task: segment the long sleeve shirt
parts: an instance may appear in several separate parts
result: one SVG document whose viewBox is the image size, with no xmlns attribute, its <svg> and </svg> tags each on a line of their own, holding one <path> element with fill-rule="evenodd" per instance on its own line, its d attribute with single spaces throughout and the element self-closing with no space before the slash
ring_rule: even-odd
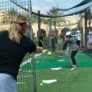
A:
<svg viewBox="0 0 92 92">
<path fill-rule="evenodd" d="M 7 73 L 11 75 L 16 79 L 17 77 L 18 71 L 23 58 L 27 52 L 30 52 L 31 53 L 35 51 L 36 50 L 36 46 L 34 42 L 29 39 L 25 36 L 22 37 L 20 41 L 20 44 L 18 44 L 10 40 L 8 36 L 8 32 L 6 30 L 5 32 L 1 32 L 0 35 L 0 73 Z"/>
<path fill-rule="evenodd" d="M 75 51 L 79 49 L 79 47 L 77 43 L 77 39 L 73 37 L 69 38 L 71 39 L 66 39 L 63 46 L 63 50 L 66 50 L 67 46 L 69 46 L 71 50 L 71 51 Z"/>
</svg>

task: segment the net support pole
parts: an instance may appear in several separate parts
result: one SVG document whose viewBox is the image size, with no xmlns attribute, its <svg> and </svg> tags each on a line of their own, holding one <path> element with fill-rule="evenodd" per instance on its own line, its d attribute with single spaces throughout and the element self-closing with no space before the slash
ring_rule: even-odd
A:
<svg viewBox="0 0 92 92">
<path fill-rule="evenodd" d="M 33 34 L 32 23 L 32 7 L 31 0 L 29 0 L 28 7 L 29 11 L 28 9 L 29 18 L 30 30 L 30 35 L 29 35 L 32 40 L 33 40 L 34 36 L 33 38 Z"/>
<path fill-rule="evenodd" d="M 35 62 L 34 53 L 32 53 L 32 63 L 31 61 L 32 67 L 32 92 L 37 92 L 37 88 L 36 77 L 36 66 Z"/>
<path fill-rule="evenodd" d="M 32 92 L 37 92 L 37 88 L 36 79 L 36 70 L 35 61 L 34 54 L 33 52 L 31 57 L 32 59 L 31 65 L 32 63 Z M 31 0 L 29 0 L 29 7 L 28 5 L 29 13 L 29 18 L 30 22 L 29 20 L 30 26 L 30 35 L 32 40 L 34 40 L 33 37 L 34 39 L 33 35 L 32 22 L 32 5 Z"/>
</svg>

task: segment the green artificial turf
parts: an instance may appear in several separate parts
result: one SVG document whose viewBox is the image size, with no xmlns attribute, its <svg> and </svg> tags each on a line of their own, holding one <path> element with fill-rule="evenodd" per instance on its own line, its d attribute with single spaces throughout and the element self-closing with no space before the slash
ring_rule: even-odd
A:
<svg viewBox="0 0 92 92">
<path fill-rule="evenodd" d="M 70 69 L 64 69 L 56 71 L 46 70 L 41 70 L 37 72 L 37 73 L 38 79 L 37 77 L 38 82 L 38 92 L 48 92 L 46 91 L 51 92 L 91 92 L 92 90 L 91 84 L 92 80 L 92 68 L 78 68 L 78 69 L 74 71 L 70 71 Z M 56 79 L 59 80 L 55 83 L 49 84 L 43 84 L 41 87 L 39 84 L 41 83 L 42 79 Z"/>
<path fill-rule="evenodd" d="M 60 55 L 62 56 L 58 55 L 45 55 L 37 57 L 35 59 L 36 68 L 39 68 L 37 69 L 42 68 L 46 68 L 57 67 L 61 67 L 65 68 L 66 66 L 66 68 L 71 66 L 71 61 L 70 56 L 68 56 Z M 87 55 L 82 53 L 78 53 L 76 56 L 77 63 L 79 67 L 92 67 L 92 57 L 91 57 Z M 32 68 L 32 64 L 28 62 L 28 63 L 22 66 L 22 68 L 31 69 Z"/>
<path fill-rule="evenodd" d="M 71 64 L 71 60 L 68 56 L 52 55 L 50 56 L 46 55 L 40 56 L 35 58 L 36 72 L 36 78 L 37 88 L 37 92 L 92 92 L 92 86 L 91 88 L 92 84 L 92 57 L 83 53 L 78 53 L 76 57 L 77 61 L 79 67 L 76 70 L 72 71 L 70 69 Z M 28 62 L 28 63 L 23 65 L 20 69 L 20 71 L 18 77 L 17 88 L 18 92 L 33 92 L 33 83 L 32 68 L 32 64 Z M 42 83 L 42 80 L 48 80 L 50 79 L 57 79 L 57 82 L 50 84 L 48 84 Z M 54 67 L 63 67 L 59 70 L 52 70 L 50 69 Z M 63 59 L 65 61 L 62 61 Z M 61 61 L 59 61 L 60 59 Z"/>
<path fill-rule="evenodd" d="M 37 92 L 91 92 L 92 90 L 92 68 L 90 67 L 82 67 L 80 68 L 79 66 L 79 68 L 73 71 L 70 70 L 70 68 L 63 68 L 60 70 L 43 69 L 37 69 L 36 71 L 37 87 Z M 18 83 L 18 89 L 19 91 L 17 92 L 33 92 L 32 89 L 33 88 L 32 83 L 32 75 L 31 71 L 30 73 L 26 72 L 28 73 L 24 73 L 24 76 L 22 72 L 22 76 L 21 73 L 18 78 L 18 81 L 21 81 L 23 83 L 24 81 L 24 84 L 20 84 L 20 86 Z M 44 80 L 48 80 L 51 79 L 57 79 L 57 82 L 50 84 L 46 84 L 44 82 L 42 86 L 41 84 L 43 79 Z"/>
</svg>

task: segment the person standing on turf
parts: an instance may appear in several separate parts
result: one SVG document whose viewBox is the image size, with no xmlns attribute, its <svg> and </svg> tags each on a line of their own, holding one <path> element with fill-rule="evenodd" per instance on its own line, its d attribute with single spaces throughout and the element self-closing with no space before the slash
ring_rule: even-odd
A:
<svg viewBox="0 0 92 92">
<path fill-rule="evenodd" d="M 52 52 L 55 52 L 57 48 L 58 44 L 57 40 L 58 32 L 55 27 L 56 26 L 51 26 L 50 35 L 50 47 Z"/>
<path fill-rule="evenodd" d="M 79 45 L 76 38 L 72 37 L 70 30 L 69 32 L 66 32 L 65 37 L 65 41 L 63 46 L 63 50 L 66 50 L 67 49 L 67 45 L 71 51 L 70 55 L 72 62 L 72 66 L 71 70 L 73 70 L 77 68 L 77 63 L 75 57 L 79 49 Z"/>
</svg>

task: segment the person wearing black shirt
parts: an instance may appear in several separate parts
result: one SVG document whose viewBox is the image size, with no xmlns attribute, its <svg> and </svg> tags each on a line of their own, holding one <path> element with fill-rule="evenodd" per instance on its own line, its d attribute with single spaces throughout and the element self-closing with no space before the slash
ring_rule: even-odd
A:
<svg viewBox="0 0 92 92">
<path fill-rule="evenodd" d="M 25 19 L 22 15 L 17 15 L 12 22 L 8 31 L 7 30 L 3 31 L 0 32 L 0 92 L 16 92 L 16 85 L 17 77 L 20 65 L 22 62 L 23 58 L 27 52 L 31 53 L 35 51 L 36 51 L 36 46 L 34 42 L 24 35 L 23 35 L 27 29 L 28 27 L 27 23 Z"/>
</svg>

